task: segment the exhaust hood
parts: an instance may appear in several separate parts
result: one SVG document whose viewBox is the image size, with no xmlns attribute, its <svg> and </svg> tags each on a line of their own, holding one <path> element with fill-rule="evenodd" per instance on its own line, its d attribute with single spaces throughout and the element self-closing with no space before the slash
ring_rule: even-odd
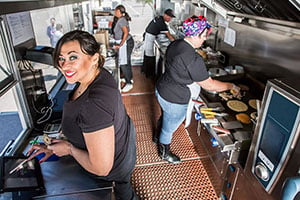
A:
<svg viewBox="0 0 300 200">
<path fill-rule="evenodd" d="M 287 21 L 294 22 L 300 22 L 300 9 L 299 11 L 300 5 L 299 0 L 279 0 L 275 1 L 269 0 L 214 0 L 215 3 L 219 4 L 227 10 L 232 12 L 263 17 L 274 19 Z"/>
<path fill-rule="evenodd" d="M 300 1 L 298 0 L 289 0 L 290 4 L 291 2 L 300 12 Z"/>
</svg>

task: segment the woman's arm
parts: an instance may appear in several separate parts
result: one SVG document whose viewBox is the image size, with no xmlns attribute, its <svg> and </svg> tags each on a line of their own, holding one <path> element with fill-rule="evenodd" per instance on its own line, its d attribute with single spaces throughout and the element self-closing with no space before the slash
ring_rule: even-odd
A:
<svg viewBox="0 0 300 200">
<path fill-rule="evenodd" d="M 110 125 L 110 127 L 90 133 L 83 133 L 87 148 L 87 151 L 82 150 L 74 147 L 73 145 L 69 145 L 69 151 L 71 155 L 75 158 L 80 165 L 88 171 L 99 176 L 107 176 L 111 170 L 113 165 L 114 160 L 115 144 L 115 134 L 114 127 Z"/>
<path fill-rule="evenodd" d="M 168 37 L 170 41 L 174 41 L 174 37 L 169 33 L 171 32 L 167 32 L 165 33 L 167 37 Z"/>
<path fill-rule="evenodd" d="M 201 86 L 201 87 L 205 89 L 205 90 L 212 91 L 220 92 L 232 89 L 235 87 L 237 87 L 232 83 L 227 82 L 223 82 L 216 80 L 215 80 L 210 77 L 209 78 L 203 81 L 197 83 Z"/>
<path fill-rule="evenodd" d="M 59 140 L 54 139 L 52 144 L 48 146 L 45 150 L 49 150 L 49 156 L 51 155 L 50 153 L 54 153 L 59 156 L 72 155 L 82 167 L 88 171 L 99 176 L 104 176 L 108 175 L 112 168 L 114 160 L 115 144 L 115 138 L 114 127 L 110 125 L 110 127 L 99 130 L 94 132 L 88 133 L 83 133 L 83 134 L 87 148 L 87 151 L 74 147 L 71 143 L 67 141 Z M 38 146 L 36 148 L 40 149 Z M 34 156 L 39 153 L 36 153 Z"/>
</svg>

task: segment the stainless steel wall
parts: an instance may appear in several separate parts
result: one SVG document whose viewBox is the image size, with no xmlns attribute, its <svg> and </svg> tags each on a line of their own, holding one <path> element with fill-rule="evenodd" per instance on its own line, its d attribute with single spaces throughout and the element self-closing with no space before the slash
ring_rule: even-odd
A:
<svg viewBox="0 0 300 200">
<path fill-rule="evenodd" d="M 233 47 L 224 42 L 224 38 L 225 28 L 221 27 L 219 28 L 217 42 L 217 50 L 226 52 L 229 56 L 229 65 L 239 64 L 245 66 L 246 71 L 263 81 L 270 78 L 281 77 L 300 77 L 300 38 L 299 31 L 300 29 L 275 25 L 268 23 L 264 23 L 258 27 L 254 27 L 247 24 L 243 24 L 232 22 L 230 22 L 228 26 L 236 31 L 236 39 L 235 46 Z"/>
<path fill-rule="evenodd" d="M 26 0 L 20 1 L 22 0 L 16 1 L 6 1 L 4 0 L 0 2 L 0 14 L 4 14 L 20 12 L 34 10 L 36 9 L 49 8 L 57 6 L 66 5 L 74 3 L 80 3 L 88 0 L 63 0 L 65 1 L 57 0 L 38 0 L 24 1 Z"/>
<path fill-rule="evenodd" d="M 256 78 L 264 82 L 268 79 L 282 77 L 300 77 L 300 23 L 279 20 L 244 14 L 236 15 L 244 21 L 241 23 L 234 22 L 233 12 L 228 12 L 228 17 L 230 20 L 228 23 L 228 27 L 236 31 L 236 39 L 234 47 L 224 42 L 225 27 L 218 25 L 219 18 L 223 18 L 212 10 L 208 9 L 200 13 L 207 16 L 209 21 L 214 25 L 213 32 L 206 43 L 216 50 L 224 52 L 228 55 L 229 59 L 228 65 L 233 65 L 238 64 L 244 66 L 247 72 L 254 76 Z M 187 15 L 200 14 L 198 5 L 191 4 L 190 13 Z"/>
</svg>

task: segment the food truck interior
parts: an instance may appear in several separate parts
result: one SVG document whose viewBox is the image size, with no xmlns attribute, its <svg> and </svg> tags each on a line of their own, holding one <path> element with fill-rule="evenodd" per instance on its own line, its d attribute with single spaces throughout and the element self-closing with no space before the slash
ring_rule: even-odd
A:
<svg viewBox="0 0 300 200">
<path fill-rule="evenodd" d="M 277 1 L 261 0 L 162 0 L 148 1 L 126 0 L 120 1 L 84 0 L 70 0 L 8 1 L 0 1 L 0 151 L 0 200 L 15 199 L 114 199 L 113 183 L 97 184 L 84 173 L 77 162 L 71 157 L 60 157 L 54 156 L 46 162 L 39 164 L 37 158 L 23 165 L 25 155 L 33 140 L 43 141 L 43 134 L 55 137 L 61 129 L 62 108 L 74 86 L 66 83 L 64 77 L 52 64 L 52 54 L 53 50 L 45 31 L 54 16 L 57 23 L 62 24 L 64 33 L 75 29 L 84 30 L 94 34 L 101 46 L 102 52 L 106 60 L 104 67 L 112 73 L 120 89 L 124 86 L 120 78 L 120 70 L 117 64 L 117 53 L 112 49 L 113 41 L 111 30 L 114 6 L 124 4 L 132 18 L 130 25 L 135 41 L 135 49 L 132 57 L 134 86 L 132 90 L 121 93 L 126 110 L 134 122 L 137 133 L 137 161 L 131 180 L 132 186 L 140 199 L 191 199 L 274 200 L 281 199 L 285 200 L 300 199 L 300 66 L 300 0 L 281 0 Z M 154 93 L 155 81 L 146 78 L 140 71 L 143 57 L 142 35 L 148 22 L 156 15 L 163 14 L 166 8 L 173 8 L 175 16 L 168 25 L 171 34 L 177 39 L 183 39 L 182 23 L 186 18 L 195 15 L 205 15 L 214 29 L 202 47 L 196 50 L 203 58 L 210 76 L 214 79 L 232 82 L 241 87 L 242 95 L 239 99 L 232 97 L 228 91 L 221 93 L 202 90 L 199 96 L 193 100 L 192 114 L 175 132 L 171 147 L 172 151 L 181 157 L 182 163 L 174 165 L 161 160 L 157 154 L 157 147 L 152 141 L 152 135 L 161 112 Z M 164 72 L 164 59 L 166 48 L 170 43 L 162 33 L 156 38 L 155 45 L 157 78 Z M 13 173 L 13 167 L 23 166 L 23 173 Z M 215 109 L 213 116 L 209 116 L 204 108 Z"/>
</svg>

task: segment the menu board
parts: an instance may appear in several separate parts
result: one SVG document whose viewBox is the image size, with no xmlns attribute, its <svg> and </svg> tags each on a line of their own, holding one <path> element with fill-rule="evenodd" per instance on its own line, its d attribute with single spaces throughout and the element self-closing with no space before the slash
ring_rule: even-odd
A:
<svg viewBox="0 0 300 200">
<path fill-rule="evenodd" d="M 21 12 L 19 13 L 7 14 L 6 16 L 14 46 L 16 46 L 30 39 L 34 38 L 33 26 L 32 25 L 30 14 L 30 12 Z"/>
</svg>

